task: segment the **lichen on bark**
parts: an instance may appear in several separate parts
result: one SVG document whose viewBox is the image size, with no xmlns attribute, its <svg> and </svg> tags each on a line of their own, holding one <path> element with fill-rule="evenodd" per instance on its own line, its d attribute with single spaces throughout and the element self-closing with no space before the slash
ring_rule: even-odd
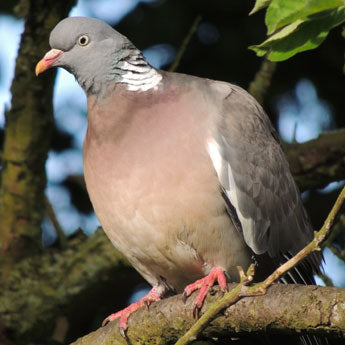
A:
<svg viewBox="0 0 345 345">
<path fill-rule="evenodd" d="M 268 289 L 266 296 L 246 297 L 231 306 L 216 318 L 203 332 L 203 337 L 207 339 L 230 337 L 236 338 L 266 336 L 270 334 L 291 334 L 305 334 L 326 335 L 336 337 L 345 337 L 345 290 L 337 288 L 279 284 L 275 284 Z M 181 294 L 152 304 L 148 310 L 142 308 L 129 318 L 129 328 L 127 333 L 130 344 L 159 344 L 163 345 L 174 344 L 177 339 L 190 328 L 195 321 L 192 315 L 192 304 L 194 295 L 184 304 Z M 113 322 L 77 340 L 71 345 L 90 345 L 127 344 L 118 332 L 117 322 Z M 217 300 L 221 297 L 221 293 L 217 287 L 217 293 L 208 296 L 202 311 L 204 312 Z M 233 289 L 237 284 L 230 284 Z"/>
<path fill-rule="evenodd" d="M 47 74 L 40 79 L 36 78 L 34 73 L 35 65 L 49 47 L 48 42 L 49 33 L 53 28 L 63 17 L 67 16 L 75 0 L 70 0 L 62 2 L 49 0 L 21 1 L 21 7 L 25 13 L 25 28 L 23 32 L 16 62 L 15 75 L 11 86 L 12 100 L 11 109 L 6 112 L 6 116 L 4 146 L 2 154 L 2 167 L 0 193 L 0 255 L 3 261 L 14 261 L 40 250 L 40 244 L 41 234 L 40 227 L 44 214 L 44 192 L 46 183 L 45 168 L 45 163 L 50 145 L 50 139 L 53 122 L 53 114 L 52 97 L 55 72 Z"/>
</svg>

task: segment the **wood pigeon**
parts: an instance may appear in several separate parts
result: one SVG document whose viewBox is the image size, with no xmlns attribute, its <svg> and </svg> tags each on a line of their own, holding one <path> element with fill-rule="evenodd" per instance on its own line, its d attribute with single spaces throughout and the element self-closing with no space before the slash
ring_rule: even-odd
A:
<svg viewBox="0 0 345 345">
<path fill-rule="evenodd" d="M 128 316 L 142 306 L 158 300 L 168 292 L 184 292 L 186 297 L 196 290 L 200 289 L 194 303 L 194 310 L 200 309 L 209 289 L 217 282 L 225 292 L 227 281 L 239 281 L 237 265 L 245 269 L 255 261 L 257 279 L 262 279 L 313 239 L 313 230 L 290 171 L 277 134 L 265 112 L 255 99 L 241 88 L 229 83 L 155 69 L 147 62 L 140 51 L 125 37 L 103 22 L 93 18 L 72 17 L 61 20 L 51 33 L 49 43 L 52 48 L 36 66 L 36 75 L 52 67 L 61 67 L 73 74 L 87 95 L 88 127 L 83 149 L 85 180 L 92 204 L 104 230 L 114 246 L 122 252 L 133 266 L 154 288 L 138 302 L 106 318 L 105 322 L 119 318 L 120 333 L 126 332 Z M 321 254 L 315 253 L 280 280 L 285 283 L 314 284 L 313 274 L 320 270 Z"/>
</svg>

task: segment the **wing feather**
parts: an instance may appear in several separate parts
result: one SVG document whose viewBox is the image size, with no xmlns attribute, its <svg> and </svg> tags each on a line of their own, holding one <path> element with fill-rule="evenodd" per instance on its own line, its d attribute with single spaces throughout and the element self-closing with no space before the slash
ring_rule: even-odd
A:
<svg viewBox="0 0 345 345">
<path fill-rule="evenodd" d="M 225 195 L 236 211 L 246 243 L 257 254 L 267 253 L 272 257 L 276 257 L 282 253 L 295 253 L 306 245 L 313 237 L 313 232 L 309 218 L 304 209 L 298 190 L 291 173 L 276 132 L 266 114 L 256 100 L 245 91 L 237 86 L 231 85 L 231 91 L 223 102 L 222 110 L 212 139 L 209 143 L 209 153 Z M 315 260 L 315 266 L 319 266 L 320 260 Z"/>
</svg>

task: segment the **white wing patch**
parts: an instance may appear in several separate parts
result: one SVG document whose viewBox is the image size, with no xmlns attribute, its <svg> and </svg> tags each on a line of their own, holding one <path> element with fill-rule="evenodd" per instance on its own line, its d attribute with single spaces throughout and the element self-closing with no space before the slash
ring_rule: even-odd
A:
<svg viewBox="0 0 345 345">
<path fill-rule="evenodd" d="M 214 167 L 217 173 L 218 177 L 220 176 L 222 165 L 222 158 L 220 153 L 219 146 L 214 139 L 209 139 L 207 142 L 208 148 L 208 152 L 212 161 Z"/>
<path fill-rule="evenodd" d="M 246 218 L 241 212 L 239 205 L 236 185 L 234 179 L 230 164 L 223 157 L 220 146 L 212 137 L 207 142 L 207 149 L 212 162 L 217 174 L 220 183 L 224 189 L 226 194 L 237 213 L 237 215 L 241 224 L 244 238 L 246 243 L 250 247 L 255 251 L 256 247 L 253 234 L 254 228 L 254 220 L 251 218 Z"/>
</svg>

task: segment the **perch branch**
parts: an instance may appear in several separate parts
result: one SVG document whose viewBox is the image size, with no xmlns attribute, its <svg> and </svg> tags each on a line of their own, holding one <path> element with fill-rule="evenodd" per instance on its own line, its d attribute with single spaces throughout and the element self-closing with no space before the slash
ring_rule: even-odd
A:
<svg viewBox="0 0 345 345">
<path fill-rule="evenodd" d="M 204 330 L 203 335 L 204 339 L 250 336 L 254 338 L 261 334 L 323 334 L 335 337 L 345 337 L 345 289 L 331 287 L 273 284 L 265 295 L 253 297 L 244 297 L 237 303 L 227 308 Z M 127 334 L 127 341 L 120 335 L 117 320 L 75 341 L 72 345 L 105 345 L 109 344 L 126 345 L 171 345 L 190 328 L 195 321 L 192 314 L 193 304 L 196 292 L 184 304 L 182 295 L 173 296 L 151 304 L 149 309 L 142 308 L 130 316 Z M 208 295 L 201 312 L 206 313 L 223 294 L 216 285 L 214 295 Z M 237 284 L 229 284 L 230 289 L 236 288 Z"/>
</svg>

